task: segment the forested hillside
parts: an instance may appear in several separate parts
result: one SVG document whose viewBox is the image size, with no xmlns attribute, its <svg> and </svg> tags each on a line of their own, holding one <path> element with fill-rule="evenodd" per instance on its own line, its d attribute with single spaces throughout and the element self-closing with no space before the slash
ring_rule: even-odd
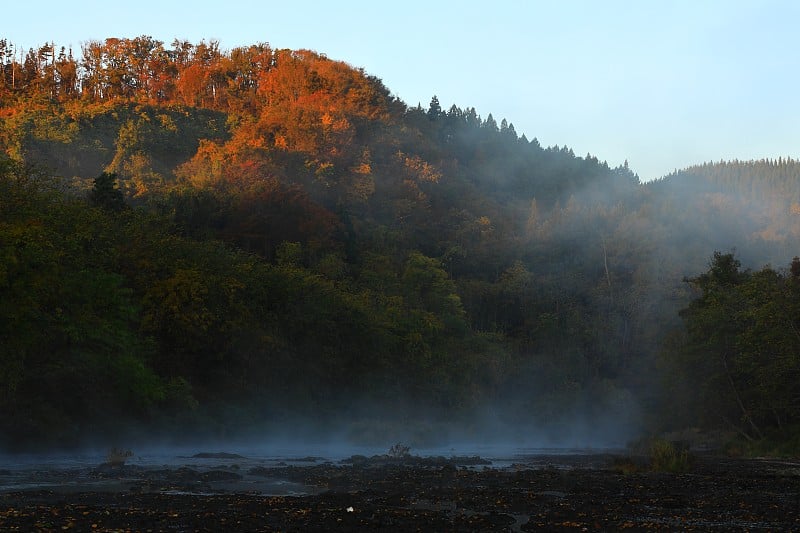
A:
<svg viewBox="0 0 800 533">
<path fill-rule="evenodd" d="M 294 428 L 301 419 L 320 431 L 341 431 L 354 441 L 399 437 L 431 442 L 454 432 L 474 437 L 491 425 L 494 435 L 575 443 L 622 441 L 640 434 L 695 425 L 732 430 L 757 440 L 773 430 L 786 435 L 797 421 L 799 359 L 796 312 L 775 323 L 748 316 L 722 311 L 711 318 L 698 311 L 711 293 L 707 281 L 726 256 L 742 276 L 743 289 L 771 275 L 776 288 L 759 306 L 795 305 L 788 266 L 800 248 L 800 164 L 791 160 L 706 164 L 642 185 L 633 170 L 519 136 L 511 123 L 454 106 L 444 111 L 434 95 L 427 108 L 406 106 L 376 77 L 312 51 L 273 50 L 266 43 L 225 51 L 215 42 L 162 42 L 142 37 L 85 43 L 79 54 L 48 44 L 22 55 L 0 39 L 0 384 L 0 425 L 4 447 L 63 446 L 175 433 L 224 436 Z M 703 359 L 713 348 L 698 346 L 704 328 L 750 335 L 715 359 Z"/>
</svg>

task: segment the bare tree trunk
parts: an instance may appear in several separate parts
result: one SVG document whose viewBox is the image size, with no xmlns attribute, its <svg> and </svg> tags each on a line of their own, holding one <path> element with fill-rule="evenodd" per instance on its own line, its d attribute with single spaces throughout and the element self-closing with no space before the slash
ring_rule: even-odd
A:
<svg viewBox="0 0 800 533">
<path fill-rule="evenodd" d="M 759 438 L 763 438 L 763 434 L 753 420 L 748 411 L 745 407 L 734 381 L 728 365 L 727 357 L 723 355 L 722 359 L 726 375 L 733 393 L 741 411 L 743 419 L 747 421 Z"/>
<path fill-rule="evenodd" d="M 606 243 L 605 239 L 603 235 L 601 235 L 601 240 L 603 251 L 604 268 L 607 284 L 609 289 L 609 293 L 612 307 L 614 303 L 613 289 L 609 270 L 608 265 L 608 261 Z"/>
<path fill-rule="evenodd" d="M 755 439 L 745 431 L 733 423 L 725 417 L 722 417 L 723 421 L 729 426 L 734 429 L 734 430 L 748 441 L 754 443 Z"/>
</svg>

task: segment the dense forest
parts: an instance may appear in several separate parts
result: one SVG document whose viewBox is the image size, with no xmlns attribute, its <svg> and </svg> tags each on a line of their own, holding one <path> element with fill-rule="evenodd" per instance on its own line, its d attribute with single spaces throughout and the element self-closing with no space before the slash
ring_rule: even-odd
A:
<svg viewBox="0 0 800 533">
<path fill-rule="evenodd" d="M 406 105 L 374 76 L 313 51 L 273 50 L 266 42 L 224 52 L 216 41 L 165 43 L 145 37 L 85 42 L 78 54 L 50 44 L 23 53 L 0 39 L 0 444 L 15 450 L 131 441 L 146 437 L 232 437 L 308 431 L 330 432 L 360 443 L 399 438 L 415 443 L 484 436 L 552 443 L 600 445 L 648 434 L 691 427 L 723 432 L 746 443 L 781 442 L 800 449 L 800 188 L 800 163 L 791 159 L 707 163 L 643 184 L 633 170 L 518 135 L 511 123 L 454 106 L 444 111 L 434 95 L 427 108 Z"/>
</svg>

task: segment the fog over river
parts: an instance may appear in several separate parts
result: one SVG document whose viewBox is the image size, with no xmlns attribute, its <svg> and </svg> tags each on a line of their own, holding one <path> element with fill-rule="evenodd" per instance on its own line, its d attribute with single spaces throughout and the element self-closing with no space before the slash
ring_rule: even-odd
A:
<svg viewBox="0 0 800 533">
<path fill-rule="evenodd" d="M 90 450 L 72 453 L 8 455 L 0 457 L 0 492 L 28 490 L 46 490 L 56 492 L 114 492 L 121 491 L 211 494 L 218 493 L 247 493 L 282 496 L 319 493 L 324 488 L 293 480 L 299 470 L 318 469 L 329 473 L 335 469 L 350 466 L 382 466 L 405 465 L 437 468 L 500 469 L 518 469 L 600 467 L 608 463 L 609 456 L 622 450 L 579 448 L 541 448 L 495 445 L 463 444 L 449 447 L 410 449 L 400 444 L 389 448 L 370 447 L 328 443 L 283 443 L 278 445 L 255 446 L 251 445 L 201 447 L 156 447 L 131 450 L 130 456 L 113 458 L 110 450 Z"/>
</svg>

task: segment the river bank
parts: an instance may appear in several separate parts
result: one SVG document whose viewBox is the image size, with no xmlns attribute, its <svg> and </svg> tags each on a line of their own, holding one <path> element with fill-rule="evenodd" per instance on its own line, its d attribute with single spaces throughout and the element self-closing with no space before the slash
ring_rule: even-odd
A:
<svg viewBox="0 0 800 533">
<path fill-rule="evenodd" d="M 400 458 L 355 456 L 337 463 L 313 457 L 291 463 L 243 468 L 228 461 L 213 468 L 109 469 L 93 471 L 107 484 L 50 485 L 47 489 L 32 487 L 0 493 L 0 529 L 7 531 L 57 530 L 96 531 L 128 530 L 141 531 L 328 531 L 332 530 L 473 531 L 527 531 L 558 528 L 604 530 L 659 528 L 689 530 L 800 530 L 800 462 L 699 456 L 689 472 L 678 474 L 644 471 L 624 473 L 615 468 L 614 455 L 532 456 L 500 467 L 476 457 L 452 458 Z M 269 487 L 283 487 L 284 494 L 269 494 Z"/>
</svg>

